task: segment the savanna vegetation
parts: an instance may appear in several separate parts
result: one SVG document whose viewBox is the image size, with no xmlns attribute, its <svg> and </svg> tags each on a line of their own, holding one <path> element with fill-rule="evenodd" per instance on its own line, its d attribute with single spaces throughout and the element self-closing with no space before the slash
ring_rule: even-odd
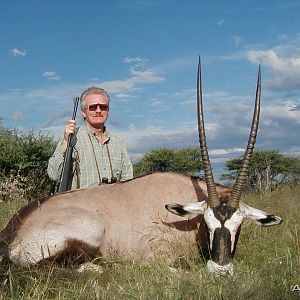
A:
<svg viewBox="0 0 300 300">
<path fill-rule="evenodd" d="M 247 189 L 268 190 L 279 184 L 288 183 L 300 183 L 300 158 L 289 156 L 275 150 L 271 150 L 269 151 L 257 151 L 253 153 L 250 164 L 247 185 Z M 242 165 L 243 157 L 239 157 L 227 161 L 226 166 L 228 173 L 221 176 L 221 179 L 229 180 L 228 179 L 235 180 Z"/>
<path fill-rule="evenodd" d="M 54 151 L 55 143 L 52 138 L 40 134 L 35 134 L 32 132 L 26 133 L 22 133 L 15 129 L 10 129 L 0 124 L 0 148 L 1 152 L 0 161 L 0 199 L 3 201 L 7 201 L 18 198 L 25 198 L 29 201 L 45 195 L 50 189 L 51 182 L 46 174 L 47 163 L 49 158 Z"/>
<path fill-rule="evenodd" d="M 54 264 L 35 266 L 28 269 L 9 266 L 3 259 L 0 263 L 0 300 L 5 299 L 231 299 L 300 299 L 300 263 L 300 228 L 299 224 L 300 206 L 300 196 L 299 173 L 293 171 L 286 176 L 285 170 L 293 168 L 281 160 L 274 162 L 264 158 L 265 163 L 260 169 L 252 166 L 253 174 L 260 172 L 262 180 L 265 170 L 269 170 L 268 180 L 275 180 L 271 188 L 258 189 L 251 179 L 249 186 L 256 187 L 246 191 L 243 196 L 243 202 L 282 217 L 284 221 L 281 225 L 267 228 L 262 228 L 246 221 L 243 226 L 234 260 L 235 274 L 230 277 L 214 277 L 207 273 L 204 262 L 200 260 L 196 248 L 189 248 L 178 241 L 173 245 L 178 254 L 173 266 L 178 269 L 174 273 L 164 261 L 158 258 L 152 261 L 127 261 L 117 256 L 98 262 L 102 268 L 102 272 L 90 273 L 77 273 L 74 269 Z M 55 142 L 49 137 L 31 133 L 25 134 L 0 126 L 0 148 L 2 154 L 0 158 L 0 230 L 18 209 L 33 199 L 48 193 L 50 186 L 45 172 L 48 159 L 55 147 Z M 145 155 L 135 166 L 135 174 L 145 173 L 157 170 L 164 171 L 173 171 L 198 175 L 202 168 L 202 163 L 197 150 L 188 148 L 183 150 L 159 149 Z M 235 164 L 227 164 L 228 174 L 234 178 L 239 167 L 238 160 Z M 292 164 L 297 171 L 298 161 L 297 159 Z M 282 168 L 277 169 L 273 166 L 282 164 Z M 274 158 L 282 155 L 276 151 Z"/>
<path fill-rule="evenodd" d="M 157 171 L 166 172 L 164 171 L 183 173 L 188 175 L 192 175 L 199 174 L 202 169 L 203 169 L 203 165 L 199 151 L 199 148 L 186 148 L 177 150 L 170 148 L 159 148 L 161 149 L 156 149 L 144 154 L 142 158 L 134 164 L 134 175 L 138 176 L 146 174 Z"/>
<path fill-rule="evenodd" d="M 299 183 L 300 179 L 300 158 L 286 155 L 276 150 L 270 150 L 268 151 L 258 151 L 254 152 L 250 163 L 248 179 L 246 185 L 246 189 L 251 190 L 255 189 L 260 191 L 265 190 L 269 190 L 280 184 L 287 183 Z M 200 176 L 203 169 L 203 164 L 200 155 L 199 147 L 190 148 L 178 149 L 164 148 L 152 150 L 144 155 L 134 166 L 134 174 L 137 176 L 157 171 L 169 171 L 183 173 L 189 175 Z M 234 182 L 242 165 L 243 156 L 232 159 L 226 162 L 226 168 L 219 179 L 225 182 Z"/>
</svg>

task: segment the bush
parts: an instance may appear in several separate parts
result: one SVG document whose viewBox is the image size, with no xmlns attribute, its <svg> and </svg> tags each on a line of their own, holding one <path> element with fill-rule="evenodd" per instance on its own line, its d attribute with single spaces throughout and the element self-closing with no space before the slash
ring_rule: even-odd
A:
<svg viewBox="0 0 300 300">
<path fill-rule="evenodd" d="M 1 125 L 0 126 L 0 147 L 1 151 L 0 164 L 0 188 L 2 200 L 9 200 L 16 197 L 25 197 L 29 199 L 44 196 L 50 189 L 50 185 L 51 183 L 46 173 L 48 161 L 53 152 L 55 147 L 55 143 L 52 138 L 41 134 L 34 134 L 33 132 L 25 133 L 21 133 L 14 129 L 10 129 Z"/>
</svg>

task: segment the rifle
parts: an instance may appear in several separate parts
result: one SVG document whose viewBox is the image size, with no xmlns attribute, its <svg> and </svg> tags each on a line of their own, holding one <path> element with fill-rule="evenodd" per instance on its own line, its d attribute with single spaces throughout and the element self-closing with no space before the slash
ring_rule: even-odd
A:
<svg viewBox="0 0 300 300">
<path fill-rule="evenodd" d="M 71 176 L 73 169 L 73 162 L 72 164 L 73 156 L 73 149 L 77 141 L 76 134 L 70 134 L 68 138 L 67 146 L 64 158 L 63 166 L 58 188 L 57 190 L 58 192 L 59 193 L 70 190 L 72 186 L 72 182 L 73 176 Z M 72 100 L 74 100 L 74 107 L 73 111 L 72 120 L 75 120 L 79 101 L 79 97 L 76 97 Z"/>
</svg>

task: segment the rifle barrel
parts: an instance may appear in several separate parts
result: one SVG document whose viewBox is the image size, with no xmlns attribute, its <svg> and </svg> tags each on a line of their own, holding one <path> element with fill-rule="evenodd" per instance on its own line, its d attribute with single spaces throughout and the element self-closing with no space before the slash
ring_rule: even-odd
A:
<svg viewBox="0 0 300 300">
<path fill-rule="evenodd" d="M 65 154 L 60 180 L 58 191 L 59 193 L 62 192 L 70 190 L 72 185 L 72 178 L 71 174 L 73 170 L 72 158 L 73 154 L 74 143 L 71 143 L 72 138 L 74 134 L 70 134 L 68 138 L 67 146 Z M 76 119 L 77 110 L 79 101 L 79 97 L 75 97 L 74 100 L 74 107 L 73 111 L 72 120 Z"/>
</svg>

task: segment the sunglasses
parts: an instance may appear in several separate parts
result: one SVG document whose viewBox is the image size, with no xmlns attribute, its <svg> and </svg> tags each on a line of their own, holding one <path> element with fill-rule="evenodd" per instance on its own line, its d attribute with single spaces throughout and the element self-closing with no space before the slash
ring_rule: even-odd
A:
<svg viewBox="0 0 300 300">
<path fill-rule="evenodd" d="M 96 111 L 98 107 L 99 107 L 101 111 L 108 111 L 108 107 L 109 108 L 108 104 L 104 104 L 96 103 L 97 104 L 92 104 L 88 106 L 88 110 L 91 111 Z"/>
</svg>

